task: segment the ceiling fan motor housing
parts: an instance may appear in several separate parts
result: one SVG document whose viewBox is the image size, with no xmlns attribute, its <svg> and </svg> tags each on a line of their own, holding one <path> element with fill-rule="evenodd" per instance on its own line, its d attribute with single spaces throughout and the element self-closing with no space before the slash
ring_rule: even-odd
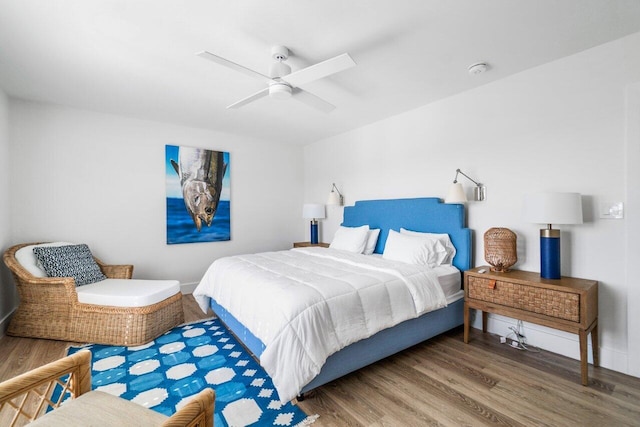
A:
<svg viewBox="0 0 640 427">
<path fill-rule="evenodd" d="M 291 97 L 292 91 L 291 86 L 287 84 L 282 82 L 277 82 L 275 81 L 269 84 L 269 97 L 276 99 L 287 99 Z"/>
<path fill-rule="evenodd" d="M 282 62 L 274 62 L 270 65 L 269 72 L 269 76 L 272 78 L 276 78 L 285 76 L 291 73 L 291 67 L 286 64 Z"/>
</svg>

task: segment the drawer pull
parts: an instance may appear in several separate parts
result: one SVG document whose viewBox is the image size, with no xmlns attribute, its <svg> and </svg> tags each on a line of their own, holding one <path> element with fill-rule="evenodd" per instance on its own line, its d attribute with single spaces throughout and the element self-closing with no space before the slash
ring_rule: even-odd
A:
<svg viewBox="0 0 640 427">
<path fill-rule="evenodd" d="M 488 288 L 491 289 L 495 289 L 496 285 L 496 280 L 490 280 L 488 284 Z"/>
</svg>

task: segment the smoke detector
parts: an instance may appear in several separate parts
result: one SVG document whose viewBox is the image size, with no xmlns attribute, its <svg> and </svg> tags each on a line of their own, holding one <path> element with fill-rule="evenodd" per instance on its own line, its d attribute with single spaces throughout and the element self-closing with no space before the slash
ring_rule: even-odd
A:
<svg viewBox="0 0 640 427">
<path fill-rule="evenodd" d="M 468 71 L 470 75 L 476 75 L 481 74 L 487 71 L 488 69 L 488 64 L 483 62 L 479 62 L 481 63 L 476 63 L 471 65 L 468 67 Z"/>
</svg>

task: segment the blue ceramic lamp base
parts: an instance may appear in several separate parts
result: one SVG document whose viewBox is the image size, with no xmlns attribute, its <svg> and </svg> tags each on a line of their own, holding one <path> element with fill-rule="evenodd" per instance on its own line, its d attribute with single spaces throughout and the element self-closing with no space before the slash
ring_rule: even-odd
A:
<svg viewBox="0 0 640 427">
<path fill-rule="evenodd" d="M 313 244 L 318 244 L 318 224 L 316 220 L 312 220 L 314 221 L 311 221 L 310 235 L 310 243 Z"/>
<path fill-rule="evenodd" d="M 549 279 L 561 279 L 560 231 L 553 229 L 542 229 L 540 232 L 540 252 L 541 268 L 540 273 L 542 278 Z"/>
</svg>

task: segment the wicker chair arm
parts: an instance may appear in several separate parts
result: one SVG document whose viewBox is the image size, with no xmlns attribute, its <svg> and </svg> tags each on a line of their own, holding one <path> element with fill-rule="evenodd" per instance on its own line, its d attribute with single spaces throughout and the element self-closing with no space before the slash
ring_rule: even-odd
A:
<svg viewBox="0 0 640 427">
<path fill-rule="evenodd" d="M 32 421 L 44 413 L 44 409 L 48 406 L 55 408 L 59 406 L 61 402 L 50 401 L 49 393 L 56 383 L 67 384 L 69 390 L 74 398 L 91 391 L 91 352 L 84 350 L 37 368 L 13 378 L 0 383 L 0 407 L 12 407 L 22 417 Z M 25 409 L 30 401 L 26 396 L 37 396 L 36 409 L 29 414 Z M 49 385 L 43 390 L 49 390 L 43 394 L 42 385 Z M 67 379 L 62 379 L 68 374 L 72 375 Z M 19 421 L 19 416 L 13 421 Z"/>
<path fill-rule="evenodd" d="M 69 277 L 38 277 L 33 275 L 19 263 L 15 257 L 16 252 L 23 247 L 41 243 L 27 243 L 13 246 L 3 253 L 3 259 L 6 265 L 12 272 L 16 281 L 21 284 L 52 285 L 62 285 L 66 286 L 75 293 L 75 282 L 73 278 Z"/>
<path fill-rule="evenodd" d="M 131 279 L 133 271 L 133 265 L 112 265 L 106 264 L 94 257 L 96 261 L 104 275 L 109 278 L 116 279 Z"/>
<path fill-rule="evenodd" d="M 55 287 L 56 286 L 60 286 L 67 287 L 74 292 L 76 287 L 74 277 L 38 277 L 29 275 L 28 277 L 21 277 L 13 270 L 14 276 L 19 283 L 24 284 Z"/>
<path fill-rule="evenodd" d="M 210 388 L 206 388 L 193 397 L 190 401 L 175 413 L 166 421 L 162 425 L 162 427 L 181 427 L 186 426 L 213 427 L 213 418 L 215 398 L 215 392 Z"/>
<path fill-rule="evenodd" d="M 52 304 L 72 304 L 78 302 L 78 298 L 74 279 L 70 277 L 54 277 L 40 278 L 32 276 L 25 278 L 20 278 L 14 271 L 14 278 L 19 285 L 19 292 L 21 300 L 26 303 L 40 303 L 46 301 Z"/>
<path fill-rule="evenodd" d="M 40 244 L 39 242 L 35 243 L 28 243 L 16 245 L 11 247 L 5 251 L 3 255 L 3 259 L 5 264 L 11 271 L 17 279 L 23 280 L 38 279 L 30 273 L 19 263 L 15 257 L 15 253 L 21 248 L 26 246 Z"/>
</svg>

